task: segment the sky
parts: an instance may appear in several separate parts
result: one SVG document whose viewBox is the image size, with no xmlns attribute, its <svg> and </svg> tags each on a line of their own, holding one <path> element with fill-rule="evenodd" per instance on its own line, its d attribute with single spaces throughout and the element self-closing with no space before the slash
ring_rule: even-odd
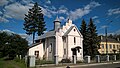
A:
<svg viewBox="0 0 120 68">
<path fill-rule="evenodd" d="M 28 10 L 33 6 L 36 1 L 42 9 L 42 13 L 44 14 L 44 18 L 46 25 L 47 30 L 46 31 L 52 30 L 54 25 L 53 22 L 55 20 L 56 16 L 58 16 L 61 22 L 61 25 L 64 25 L 68 18 L 72 20 L 75 25 L 77 25 L 78 28 L 80 28 L 81 22 L 84 19 L 88 25 L 89 21 L 89 19 L 92 18 L 97 28 L 97 32 L 99 35 L 104 34 L 105 34 L 105 27 L 107 27 L 108 33 L 109 34 L 120 34 L 120 0 L 0 0 L 0 31 L 4 31 L 13 32 L 19 34 L 25 34 L 25 30 L 23 30 L 24 25 L 23 27 L 24 19 L 25 15 L 23 14 L 27 14 Z"/>
</svg>

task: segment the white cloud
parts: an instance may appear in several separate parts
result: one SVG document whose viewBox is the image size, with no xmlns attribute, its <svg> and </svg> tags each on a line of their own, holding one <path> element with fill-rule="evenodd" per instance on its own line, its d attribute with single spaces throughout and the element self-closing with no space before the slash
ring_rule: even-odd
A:
<svg viewBox="0 0 120 68">
<path fill-rule="evenodd" d="M 59 17 L 60 21 L 66 21 L 66 19 L 62 16 Z"/>
<path fill-rule="evenodd" d="M 98 2 L 92 1 L 94 2 L 91 2 L 83 8 L 86 10 L 89 10 L 93 8 L 101 5 L 101 4 L 98 3 Z"/>
<path fill-rule="evenodd" d="M 43 14 L 47 17 L 51 18 L 52 16 L 57 14 L 59 12 L 57 12 L 55 7 L 54 6 L 50 6 L 44 5 L 44 7 L 39 6 L 42 8 Z"/>
<path fill-rule="evenodd" d="M 63 13 L 64 14 L 68 15 L 68 9 L 63 5 L 59 7 L 58 13 L 61 14 Z"/>
<path fill-rule="evenodd" d="M 82 17 L 83 16 L 89 13 L 91 11 L 89 10 L 84 10 L 80 8 L 78 9 L 77 9 L 74 11 L 70 11 L 70 19 L 75 20 Z"/>
<path fill-rule="evenodd" d="M 120 17 L 120 13 L 119 15 L 114 18 L 117 19 Z"/>
<path fill-rule="evenodd" d="M 48 17 L 50 18 L 55 15 L 62 14 L 68 15 L 69 13 L 68 14 L 68 9 L 63 5 L 61 5 L 57 10 L 55 6 L 50 6 L 44 5 L 44 7 L 41 7 L 43 11 L 43 14 Z"/>
<path fill-rule="evenodd" d="M 12 18 L 16 19 L 23 20 L 23 19 L 25 15 L 23 15 L 27 13 L 29 8 L 30 8 L 34 5 L 32 0 L 23 0 L 16 2 L 16 0 L 1 0 L 0 2 L 0 6 L 4 6 L 2 10 L 3 11 L 5 12 L 3 13 L 0 11 L 0 15 L 3 14 L 3 15 L 4 16 L 0 17 L 0 22 L 9 22 L 8 18 Z"/>
<path fill-rule="evenodd" d="M 43 6 L 45 7 L 42 7 L 44 15 L 50 18 L 54 15 L 59 14 L 64 14 L 70 18 L 70 19 L 75 20 L 82 17 L 83 16 L 89 13 L 91 13 L 89 12 L 93 9 L 91 8 L 94 8 L 101 5 L 101 4 L 98 3 L 98 2 L 92 1 L 94 2 L 90 2 L 89 4 L 82 8 L 75 9 L 74 11 L 70 11 L 69 13 L 68 9 L 69 8 L 67 8 L 63 5 L 58 8 L 60 9 L 56 9 L 55 6 L 51 6 L 53 7 L 45 5 Z M 62 16 L 61 18 L 63 18 Z"/>
<path fill-rule="evenodd" d="M 94 19 L 96 24 L 100 23 L 100 19 L 99 21 L 98 16 L 93 16 L 92 19 Z"/>
<path fill-rule="evenodd" d="M 0 16 L 2 14 L 1 10 L 0 12 Z"/>
<path fill-rule="evenodd" d="M 3 13 L 4 18 L 2 18 L 2 16 L 0 21 L 4 22 L 2 21 L 8 21 L 7 18 L 12 18 L 16 19 L 23 20 L 23 18 L 26 16 L 23 14 L 27 14 L 27 13 L 30 7 L 31 9 L 33 5 L 34 7 L 33 0 L 22 0 L 19 2 L 15 2 L 5 6 L 6 7 L 2 10 L 4 10 L 4 15 Z M 51 17 L 56 14 L 58 13 L 55 11 L 57 9 L 53 6 L 47 6 L 44 8 L 40 6 L 42 8 L 44 15 L 50 18 Z M 1 15 L 1 11 L 0 13 Z M 6 1 L 7 1 L 8 0 L 6 0 Z M 11 0 L 11 1 L 12 1 L 13 0 Z M 24 5 L 23 6 L 23 4 L 24 4 Z"/>
<path fill-rule="evenodd" d="M 50 18 L 54 15 L 58 13 L 57 12 L 49 9 L 44 9 L 46 8 L 41 7 L 43 11 L 43 14 L 48 17 Z"/>
<path fill-rule="evenodd" d="M 99 2 L 92 1 L 94 2 L 89 2 L 91 3 L 87 5 L 83 8 L 79 8 L 74 11 L 70 11 L 70 19 L 75 20 L 82 17 L 83 16 L 90 13 L 91 10 L 92 12 L 92 8 L 94 8 L 101 5 L 102 4 L 97 3 Z"/>
<path fill-rule="evenodd" d="M 0 0 L 0 6 L 4 6 L 4 5 L 8 4 L 9 0 Z"/>
<path fill-rule="evenodd" d="M 5 18 L 0 16 L 0 22 L 8 22 L 10 21 Z"/>
<path fill-rule="evenodd" d="M 27 39 L 29 35 L 25 34 L 19 34 L 22 38 Z"/>
<path fill-rule="evenodd" d="M 64 20 L 62 19 L 66 19 L 62 16 L 60 16 L 59 19 Z"/>
<path fill-rule="evenodd" d="M 100 23 L 100 20 L 97 19 L 96 21 L 95 19 L 95 23 Z"/>
<path fill-rule="evenodd" d="M 25 4 L 29 4 L 34 2 L 31 0 L 22 0 L 21 3 Z"/>
<path fill-rule="evenodd" d="M 98 16 L 94 16 L 94 17 L 91 18 L 94 19 L 98 18 Z"/>
<path fill-rule="evenodd" d="M 47 4 L 51 4 L 51 1 L 49 0 L 46 1 Z"/>
<path fill-rule="evenodd" d="M 120 29 L 116 31 L 115 34 L 120 34 Z"/>
<path fill-rule="evenodd" d="M 104 25 L 103 26 L 102 25 L 100 29 L 103 29 L 109 26 Z"/>
<path fill-rule="evenodd" d="M 0 32 L 5 32 L 10 35 L 14 34 L 16 33 L 12 31 L 7 29 L 3 29 L 5 30 L 0 30 Z"/>
<path fill-rule="evenodd" d="M 75 9 L 74 11 L 70 11 L 69 13 L 68 9 L 68 7 L 67 9 L 64 5 L 60 6 L 57 10 L 55 7 L 55 6 L 44 5 L 43 7 L 39 6 L 42 8 L 43 12 L 43 14 L 47 17 L 52 18 L 54 15 L 59 14 L 63 14 L 69 17 L 70 19 L 75 20 L 82 17 L 83 16 L 89 13 L 90 13 L 91 9 L 92 8 L 94 8 L 101 5 L 97 2 L 93 2 L 95 1 L 89 3 L 89 4 L 82 8 Z M 4 19 L 5 17 L 7 21 L 7 18 L 11 18 L 23 20 L 24 16 L 24 14 L 26 14 L 27 13 L 29 8 L 33 8 L 31 7 L 35 4 L 33 4 L 33 0 L 22 0 L 19 2 L 12 3 L 10 4 L 5 6 L 4 11 Z M 52 1 L 48 0 L 48 3 L 52 3 L 50 2 Z"/>
<path fill-rule="evenodd" d="M 108 11 L 108 15 L 119 14 L 120 14 L 120 8 L 115 8 L 117 9 L 109 9 Z"/>
<path fill-rule="evenodd" d="M 1 31 L 5 32 L 14 33 L 13 31 L 6 29 Z"/>
<path fill-rule="evenodd" d="M 31 6 L 29 5 L 23 5 L 19 3 L 15 3 L 5 6 L 5 11 L 4 16 L 8 18 L 20 19 L 21 21 L 24 17 L 24 13 L 25 15 L 27 13 L 29 8 L 31 8 Z"/>
<path fill-rule="evenodd" d="M 8 4 L 16 1 L 17 0 L 0 0 L 0 6 L 4 6 Z"/>
</svg>

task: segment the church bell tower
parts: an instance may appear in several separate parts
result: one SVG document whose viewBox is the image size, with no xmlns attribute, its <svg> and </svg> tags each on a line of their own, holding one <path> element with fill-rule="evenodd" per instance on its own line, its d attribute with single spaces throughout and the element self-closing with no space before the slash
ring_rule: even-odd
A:
<svg viewBox="0 0 120 68">
<path fill-rule="evenodd" d="M 60 23 L 61 23 L 58 17 L 58 15 L 54 21 L 54 30 L 58 30 L 56 29 L 60 28 Z"/>
</svg>

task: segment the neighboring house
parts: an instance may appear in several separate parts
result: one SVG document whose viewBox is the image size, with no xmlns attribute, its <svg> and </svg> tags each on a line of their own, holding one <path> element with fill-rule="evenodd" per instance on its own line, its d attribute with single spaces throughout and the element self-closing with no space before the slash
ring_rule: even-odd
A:
<svg viewBox="0 0 120 68">
<path fill-rule="evenodd" d="M 120 51 L 120 41 L 118 40 L 113 39 L 109 38 L 107 38 L 107 47 L 106 44 L 106 38 L 102 36 L 101 36 L 100 49 L 98 50 L 100 53 L 101 54 L 106 54 L 106 53 L 110 54 L 114 53 L 115 50 L 115 53 L 119 53 Z"/>
<path fill-rule="evenodd" d="M 60 28 L 60 23 L 61 23 L 58 18 L 58 16 L 54 22 L 54 30 L 48 32 L 40 36 L 37 41 L 40 43 L 38 43 L 33 45 L 29 50 L 29 55 L 36 55 L 36 57 L 43 59 L 50 60 L 54 60 L 55 56 L 58 56 L 58 60 L 61 61 L 63 59 L 67 59 L 65 58 L 72 60 L 72 55 L 73 57 L 71 49 L 79 46 L 80 48 L 81 46 L 80 52 L 77 52 L 76 57 L 77 55 L 77 60 L 83 60 L 83 38 L 80 32 L 77 27 L 73 24 L 72 25 L 72 20 L 67 19 L 69 20 L 61 27 Z"/>
</svg>

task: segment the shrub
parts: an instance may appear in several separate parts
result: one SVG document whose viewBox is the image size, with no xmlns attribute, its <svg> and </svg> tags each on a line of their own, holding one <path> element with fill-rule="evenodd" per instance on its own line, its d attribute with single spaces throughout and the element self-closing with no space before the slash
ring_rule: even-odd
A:
<svg viewBox="0 0 120 68">
<path fill-rule="evenodd" d="M 71 63 L 70 59 L 65 58 L 67 59 L 63 59 L 62 58 L 61 63 Z"/>
<path fill-rule="evenodd" d="M 41 64 L 39 65 L 46 64 L 53 64 L 54 62 L 55 61 L 51 61 L 41 60 L 36 60 L 36 64 Z"/>
<path fill-rule="evenodd" d="M 76 61 L 76 63 L 82 63 L 84 61 Z"/>
</svg>

